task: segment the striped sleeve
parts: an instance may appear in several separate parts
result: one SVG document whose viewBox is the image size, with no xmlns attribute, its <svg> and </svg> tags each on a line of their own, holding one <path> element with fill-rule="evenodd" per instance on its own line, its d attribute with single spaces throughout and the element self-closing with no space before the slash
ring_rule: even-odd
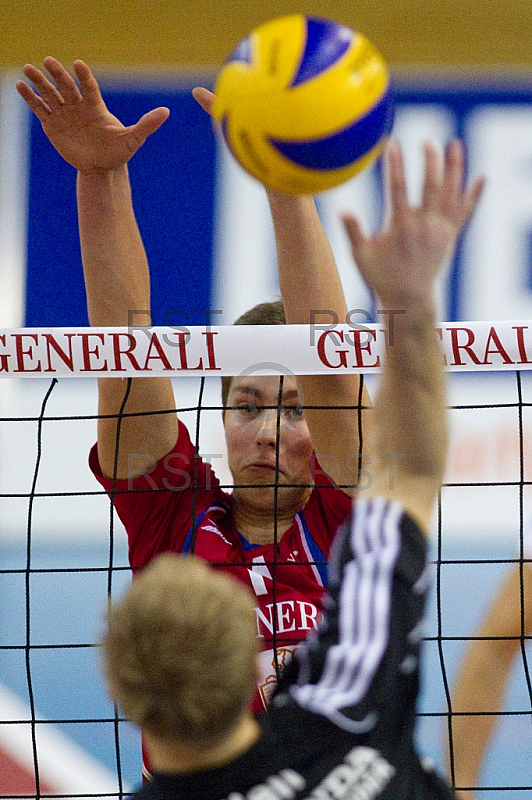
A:
<svg viewBox="0 0 532 800">
<path fill-rule="evenodd" d="M 298 704 L 309 711 L 323 715 L 344 729 L 362 733 L 369 730 L 375 725 L 381 689 L 393 693 L 395 676 L 401 681 L 401 664 L 409 653 L 408 635 L 419 624 L 424 604 L 424 590 L 419 589 L 426 559 L 426 544 L 423 536 L 398 503 L 390 503 L 381 498 L 357 501 L 352 518 L 339 532 L 331 554 L 329 595 L 326 599 L 324 618 L 318 631 L 298 653 L 298 674 L 289 691 Z M 379 687 L 375 691 L 375 677 L 379 669 Z"/>
</svg>

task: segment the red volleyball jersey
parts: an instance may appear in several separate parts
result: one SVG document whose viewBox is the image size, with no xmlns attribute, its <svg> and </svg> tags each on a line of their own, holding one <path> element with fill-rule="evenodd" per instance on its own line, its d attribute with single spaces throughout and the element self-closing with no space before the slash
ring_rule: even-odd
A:
<svg viewBox="0 0 532 800">
<path fill-rule="evenodd" d="M 277 549 L 274 544 L 258 545 L 247 542 L 235 528 L 232 510 L 233 496 L 222 490 L 210 465 L 196 456 L 186 426 L 180 422 L 178 442 L 173 450 L 142 475 L 134 479 L 113 481 L 102 476 L 95 445 L 91 451 L 89 462 L 92 471 L 105 490 L 112 494 L 114 505 L 128 535 L 130 565 L 135 569 L 145 565 L 161 552 L 193 552 L 218 568 L 226 570 L 250 587 L 256 598 L 257 634 L 262 643 L 257 690 L 253 703 L 254 713 L 263 712 L 277 683 L 277 675 L 291 656 L 295 648 L 317 624 L 327 578 L 326 563 L 336 531 L 351 509 L 351 500 L 322 470 L 314 470 L 316 487 L 288 530 L 279 531 Z"/>
</svg>

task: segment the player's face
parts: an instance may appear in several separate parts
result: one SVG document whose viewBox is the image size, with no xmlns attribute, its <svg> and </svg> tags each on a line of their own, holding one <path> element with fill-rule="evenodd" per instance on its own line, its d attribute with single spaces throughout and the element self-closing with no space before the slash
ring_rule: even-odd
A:
<svg viewBox="0 0 532 800">
<path fill-rule="evenodd" d="M 312 442 L 302 410 L 296 385 L 290 378 L 284 377 L 281 403 L 283 407 L 278 411 L 279 393 L 279 378 L 272 376 L 237 378 L 230 385 L 228 405 L 236 408 L 224 411 L 224 423 L 228 454 L 228 461 L 235 485 L 234 500 L 243 499 L 263 510 L 270 509 L 273 517 L 275 489 L 271 486 L 276 481 L 276 462 L 278 469 L 278 486 L 300 483 L 300 487 L 287 488 L 277 492 L 277 500 L 280 507 L 299 509 L 310 493 L 310 458 L 312 451 Z M 251 485 L 252 489 L 238 489 L 238 485 Z"/>
</svg>

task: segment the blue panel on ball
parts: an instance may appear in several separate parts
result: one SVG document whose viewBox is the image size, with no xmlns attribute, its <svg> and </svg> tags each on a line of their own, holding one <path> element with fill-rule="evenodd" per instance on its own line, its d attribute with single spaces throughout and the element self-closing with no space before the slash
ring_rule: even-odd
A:
<svg viewBox="0 0 532 800">
<path fill-rule="evenodd" d="M 305 47 L 297 73 L 291 83 L 292 87 L 310 80 L 334 64 L 347 50 L 353 38 L 353 31 L 349 28 L 327 20 L 309 17 L 307 21 L 307 35 Z"/>
<path fill-rule="evenodd" d="M 297 165 L 308 169 L 325 170 L 333 170 L 345 167 L 361 158 L 377 144 L 383 135 L 390 133 L 393 125 L 393 104 L 389 90 L 377 105 L 366 114 L 348 127 L 331 135 L 317 139 L 291 141 L 270 138 L 270 143 L 284 156 Z"/>
<path fill-rule="evenodd" d="M 225 63 L 236 61 L 248 63 L 251 63 L 252 59 L 252 46 L 251 35 L 242 40 L 227 58 Z"/>
</svg>

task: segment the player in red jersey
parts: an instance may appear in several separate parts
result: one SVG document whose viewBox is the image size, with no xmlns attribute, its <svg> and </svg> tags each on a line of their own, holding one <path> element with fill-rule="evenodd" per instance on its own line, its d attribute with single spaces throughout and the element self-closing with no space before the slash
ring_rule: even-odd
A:
<svg viewBox="0 0 532 800">
<path fill-rule="evenodd" d="M 429 585 L 426 540 L 445 467 L 447 444 L 446 398 L 441 349 L 435 329 L 434 284 L 460 231 L 475 206 L 484 182 L 477 180 L 467 192 L 462 188 L 463 151 L 456 141 L 447 150 L 444 169 L 439 169 L 436 149 L 426 146 L 426 171 L 420 207 L 408 203 L 400 150 L 396 144 L 389 147 L 391 218 L 384 231 L 370 238 L 363 235 L 355 218 L 347 216 L 345 222 L 357 263 L 385 309 L 402 309 L 387 350 L 375 408 L 375 426 L 369 443 L 374 482 L 355 504 L 351 521 L 340 526 L 330 561 L 330 587 L 319 629 L 305 640 L 284 672 L 268 711 L 257 721 L 247 707 L 254 678 L 253 601 L 243 586 L 196 559 L 163 554 L 152 563 L 110 612 L 102 646 L 109 692 L 129 718 L 143 729 L 154 767 L 154 780 L 134 796 L 138 800 L 450 800 L 454 793 L 417 753 L 414 739 L 416 703 L 419 690 L 423 610 Z M 400 454 L 392 484 L 382 453 Z"/>
<path fill-rule="evenodd" d="M 162 551 L 193 551 L 233 572 L 253 588 L 257 599 L 257 632 L 266 646 L 254 709 L 263 708 L 289 650 L 316 625 L 330 543 L 340 521 L 346 516 L 357 480 L 361 446 L 359 420 L 352 408 L 368 402 L 356 375 L 326 375 L 284 380 L 278 442 L 276 412 L 264 407 L 278 404 L 280 379 L 260 378 L 231 381 L 228 407 L 224 413 L 229 462 L 236 487 L 231 497 L 219 489 L 208 465 L 197 463 L 185 426 L 178 423 L 171 381 L 166 378 L 134 378 L 124 409 L 126 414 L 143 413 L 121 419 L 118 449 L 116 419 L 125 398 L 126 382 L 107 378 L 99 381 L 98 448 L 91 453 L 91 467 L 107 490 L 115 489 L 114 503 L 128 533 L 131 565 L 141 567 Z M 168 109 L 157 108 L 126 129 L 105 107 L 98 84 L 87 65 L 80 61 L 73 63 L 77 83 L 59 61 L 49 57 L 43 62 L 51 80 L 38 68 L 27 64 L 23 72 L 35 88 L 18 81 L 18 91 L 40 120 L 46 134 L 61 155 L 78 170 L 77 194 L 81 245 L 90 323 L 95 326 L 128 326 L 129 310 L 150 308 L 148 263 L 133 210 L 127 167 L 128 160 L 168 117 Z M 268 190 L 276 240 L 280 286 L 287 323 L 310 323 L 312 309 L 325 309 L 345 321 L 348 312 L 334 259 L 311 196 L 290 197 Z M 197 89 L 194 96 L 208 113 L 214 96 L 206 90 Z M 315 463 L 314 476 L 319 488 L 313 488 L 312 453 L 328 467 L 335 466 L 330 478 Z M 301 405 L 322 407 L 301 414 Z"/>
<path fill-rule="evenodd" d="M 257 633 L 264 646 L 253 709 L 257 712 L 263 711 L 276 682 L 276 675 L 295 645 L 316 627 L 326 578 L 325 565 L 334 532 L 350 510 L 350 498 L 338 489 L 324 472 L 315 477 L 321 489 L 307 489 L 308 498 L 299 509 L 294 502 L 292 519 L 279 520 L 278 547 L 270 541 L 251 541 L 240 532 L 239 516 L 242 506 L 237 503 L 239 488 L 231 495 L 219 488 L 217 479 L 207 463 L 194 460 L 194 450 L 184 425 L 180 423 L 179 439 L 175 448 L 148 473 L 132 481 L 124 480 L 115 482 L 115 506 L 128 532 L 130 559 L 132 566 L 142 566 L 162 551 L 193 552 L 233 573 L 252 589 L 256 597 Z M 226 411 L 226 432 L 233 459 L 239 462 L 233 469 L 237 483 L 250 483 L 254 478 L 272 484 L 275 476 L 275 427 L 269 425 L 270 435 L 260 429 L 266 426 L 259 416 L 248 420 L 254 414 L 244 405 L 233 411 Z M 304 426 L 298 405 L 286 409 L 285 434 L 281 437 L 279 466 L 288 482 L 309 484 L 309 476 L 302 471 L 301 463 L 308 464 L 311 453 L 307 430 L 297 431 Z M 90 465 L 104 487 L 112 491 L 113 481 L 102 476 L 97 459 L 97 451 L 93 448 Z M 247 402 L 249 382 L 236 384 L 232 392 L 234 403 Z M 271 384 L 263 403 L 276 405 L 277 388 Z M 274 489 L 245 490 L 271 495 Z M 273 503 L 264 509 L 271 515 Z"/>
</svg>

